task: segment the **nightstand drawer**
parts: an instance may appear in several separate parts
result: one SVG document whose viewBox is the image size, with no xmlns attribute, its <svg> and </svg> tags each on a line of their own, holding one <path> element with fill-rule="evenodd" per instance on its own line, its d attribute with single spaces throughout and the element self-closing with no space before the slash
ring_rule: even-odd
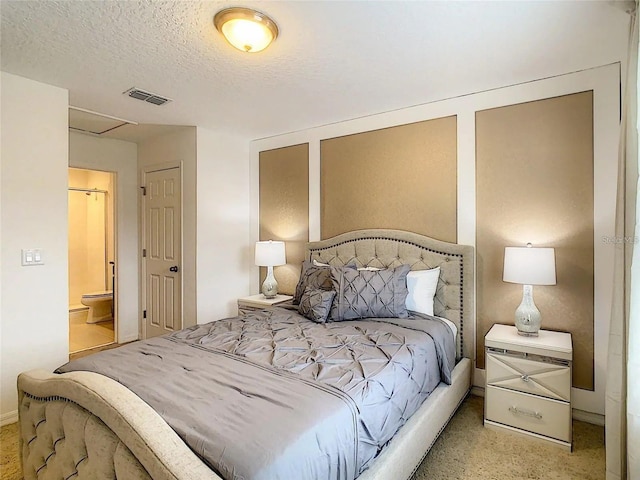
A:
<svg viewBox="0 0 640 480">
<path fill-rule="evenodd" d="M 558 362 L 548 359 L 540 358 L 533 360 L 520 355 L 498 354 L 488 350 L 486 364 L 486 380 L 488 385 L 503 387 L 512 390 L 529 393 L 559 400 L 569 401 L 571 390 L 571 368 L 563 361 Z"/>
<path fill-rule="evenodd" d="M 485 393 L 486 419 L 492 421 L 567 442 L 571 442 L 571 409 L 569 403 L 547 399 L 523 393 L 519 393 L 495 387 L 488 386 Z"/>
</svg>

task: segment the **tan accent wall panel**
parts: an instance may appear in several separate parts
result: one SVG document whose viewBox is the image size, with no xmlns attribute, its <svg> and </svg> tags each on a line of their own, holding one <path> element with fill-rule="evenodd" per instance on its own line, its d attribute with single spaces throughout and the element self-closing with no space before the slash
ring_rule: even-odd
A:
<svg viewBox="0 0 640 480">
<path fill-rule="evenodd" d="M 285 240 L 287 264 L 273 269 L 278 284 L 279 293 L 292 294 L 295 290 L 304 256 L 304 244 L 309 241 L 309 153 L 308 143 L 260 152 L 259 157 L 259 203 L 260 240 Z M 260 286 L 266 276 L 266 268 L 260 268 Z"/>
<path fill-rule="evenodd" d="M 555 98 L 476 112 L 477 278 L 477 366 L 484 369 L 484 336 L 494 323 L 514 324 L 514 315 L 522 297 L 522 286 L 502 281 L 504 246 L 524 246 L 527 242 L 556 249 L 557 286 L 534 286 L 534 299 L 542 315 L 542 329 L 572 332 L 574 354 L 573 385 L 578 388 L 594 390 L 594 302 L 593 93 L 589 91 Z"/>
<path fill-rule="evenodd" d="M 330 139 L 321 140 L 321 237 L 328 238 L 349 231 L 368 228 L 389 228 L 412 231 L 444 241 L 455 242 L 457 237 L 457 133 L 456 116 L 442 118 Z"/>
</svg>

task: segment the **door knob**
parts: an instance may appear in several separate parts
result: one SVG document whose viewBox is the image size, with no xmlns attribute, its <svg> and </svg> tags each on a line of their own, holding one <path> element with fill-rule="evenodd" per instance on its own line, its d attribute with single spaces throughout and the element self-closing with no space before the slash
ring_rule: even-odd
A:
<svg viewBox="0 0 640 480">
<path fill-rule="evenodd" d="M 179 270 L 178 266 L 173 266 L 168 269 L 172 272 L 178 272 Z"/>
</svg>

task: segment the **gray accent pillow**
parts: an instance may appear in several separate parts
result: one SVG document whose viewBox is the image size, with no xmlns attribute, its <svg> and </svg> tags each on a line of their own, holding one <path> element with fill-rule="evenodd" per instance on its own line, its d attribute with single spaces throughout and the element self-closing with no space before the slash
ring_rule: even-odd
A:
<svg viewBox="0 0 640 480">
<path fill-rule="evenodd" d="M 329 321 L 335 321 L 352 320 L 362 318 L 407 318 L 408 314 L 405 303 L 408 292 L 406 278 L 410 269 L 410 265 L 402 265 L 393 269 L 385 269 L 374 271 L 331 267 L 331 280 L 336 294 L 331 311 Z"/>
<path fill-rule="evenodd" d="M 292 300 L 293 304 L 299 304 L 306 288 L 311 287 L 312 289 L 329 290 L 333 290 L 330 267 L 326 266 L 315 265 L 311 262 L 305 259 L 302 264 L 300 277 Z M 349 264 L 345 267 L 355 269 L 355 264 Z"/>
<path fill-rule="evenodd" d="M 326 290 L 316 289 L 307 286 L 301 298 L 298 310 L 299 313 L 309 319 L 317 323 L 325 323 L 330 312 L 332 303 L 335 296 L 336 292 L 332 290 Z"/>
<path fill-rule="evenodd" d="M 304 293 L 307 287 L 310 287 L 315 290 L 332 290 L 331 273 L 329 267 L 319 266 L 314 266 L 309 260 L 304 260 L 302 264 L 300 278 L 297 285 L 293 300 L 293 304 L 299 304 Z"/>
</svg>

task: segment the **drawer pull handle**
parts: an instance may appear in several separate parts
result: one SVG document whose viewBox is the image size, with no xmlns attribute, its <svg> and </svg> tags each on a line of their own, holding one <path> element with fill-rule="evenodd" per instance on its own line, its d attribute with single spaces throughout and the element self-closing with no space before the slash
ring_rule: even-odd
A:
<svg viewBox="0 0 640 480">
<path fill-rule="evenodd" d="M 521 375 L 521 379 L 525 382 L 528 382 L 529 380 L 529 376 L 525 374 L 523 375 Z"/>
<path fill-rule="evenodd" d="M 538 419 L 542 419 L 542 415 L 538 412 L 530 411 L 519 409 L 515 406 L 511 406 L 513 407 L 509 407 L 509 411 L 510 411 L 515 414 L 518 414 L 531 417 Z"/>
</svg>

